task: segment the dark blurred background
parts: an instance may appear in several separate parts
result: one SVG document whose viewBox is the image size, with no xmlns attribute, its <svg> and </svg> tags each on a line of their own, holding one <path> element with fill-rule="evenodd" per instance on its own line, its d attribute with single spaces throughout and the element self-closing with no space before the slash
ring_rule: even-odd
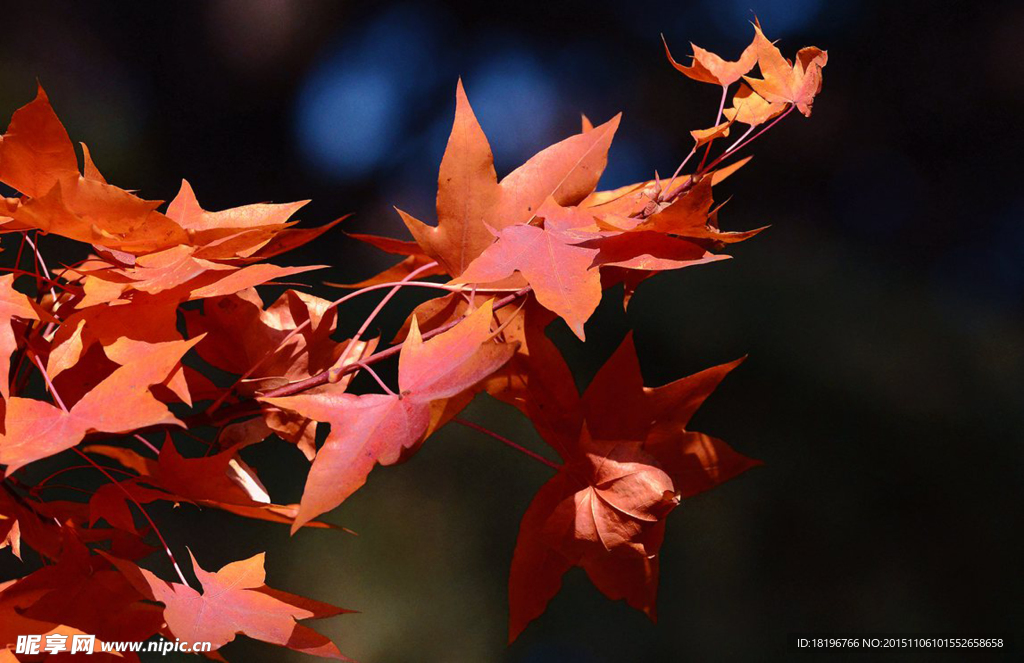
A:
<svg viewBox="0 0 1024 663">
<path fill-rule="evenodd" d="M 267 549 L 270 584 L 363 611 L 319 624 L 348 655 L 367 661 L 502 661 L 761 660 L 788 657 L 785 638 L 791 632 L 1022 632 L 1021 495 L 1024 406 L 1024 192 L 1020 184 L 1018 123 L 1024 109 L 1024 4 L 1008 3 L 769 0 L 388 3 L 266 0 L 148 3 L 4 2 L 4 36 L 0 43 L 0 106 L 5 115 L 32 98 L 38 76 L 74 140 L 85 141 L 108 180 L 152 198 L 170 199 L 186 176 L 208 210 L 261 201 L 313 200 L 300 217 L 317 224 L 354 211 L 348 229 L 405 236 L 392 204 L 432 221 L 437 168 L 451 123 L 455 82 L 461 75 L 503 174 L 546 145 L 578 130 L 580 112 L 600 121 L 625 111 L 602 188 L 670 172 L 691 146 L 687 131 L 711 124 L 718 91 L 680 77 L 663 59 L 659 32 L 681 57 L 689 40 L 733 58 L 750 39 L 753 11 L 787 55 L 810 43 L 830 50 L 824 90 L 809 121 L 795 114 L 755 144 L 755 160 L 721 189 L 734 197 L 721 217 L 726 229 L 773 228 L 735 250 L 737 260 L 660 276 L 642 287 L 627 315 L 611 293 L 590 326 L 585 347 L 560 326 L 552 331 L 584 384 L 633 326 L 648 384 L 659 384 L 749 352 L 750 358 L 700 411 L 693 427 L 723 438 L 766 465 L 684 505 L 672 515 L 664 548 L 658 626 L 621 603 L 607 602 L 576 569 L 548 610 L 510 649 L 505 646 L 506 578 L 519 518 L 550 471 L 467 429 L 444 430 L 407 465 L 374 471 L 366 488 L 329 516 L 361 536 L 307 530 L 290 540 L 285 529 L 186 508 L 158 511 L 178 551 L 188 543 L 207 569 Z M 358 280 L 392 261 L 334 232 L 285 262 L 326 262 L 325 280 Z M 304 462 L 293 448 L 270 442 L 249 455 L 277 501 L 297 501 Z M 465 415 L 538 449 L 541 445 L 527 422 L 494 401 L 478 400 Z M 223 651 L 229 660 L 301 660 L 303 656 L 240 640 Z M 380 326 L 388 334 L 416 299 L 399 299 Z M 371 303 L 351 307 L 349 334 Z"/>
</svg>

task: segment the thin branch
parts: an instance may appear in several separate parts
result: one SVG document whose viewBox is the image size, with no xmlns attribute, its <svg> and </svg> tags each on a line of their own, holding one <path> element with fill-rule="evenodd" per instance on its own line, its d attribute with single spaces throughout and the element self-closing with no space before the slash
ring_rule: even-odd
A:
<svg viewBox="0 0 1024 663">
<path fill-rule="evenodd" d="M 32 490 L 53 489 L 64 489 L 78 492 L 89 495 L 94 495 L 92 491 L 78 487 L 64 484 L 50 484 L 48 485 L 38 485 Z M 83 466 L 89 469 L 93 469 L 91 466 Z"/>
<path fill-rule="evenodd" d="M 62 468 L 52 473 L 38 482 L 30 490 L 38 489 L 43 487 L 51 480 L 69 471 L 84 469 L 94 469 L 92 465 L 75 465 Z M 136 475 L 128 471 L 117 468 L 109 467 L 108 470 L 121 473 L 133 479 Z"/>
<path fill-rule="evenodd" d="M 453 418 L 454 422 L 471 429 L 489 436 L 518 451 L 556 470 L 560 470 L 562 466 L 522 446 L 517 443 L 486 428 L 477 424 L 461 418 Z"/>
<path fill-rule="evenodd" d="M 132 436 L 143 443 L 146 447 L 152 451 L 158 456 L 160 455 L 160 449 L 151 443 L 139 434 L 137 433 Z"/>
</svg>

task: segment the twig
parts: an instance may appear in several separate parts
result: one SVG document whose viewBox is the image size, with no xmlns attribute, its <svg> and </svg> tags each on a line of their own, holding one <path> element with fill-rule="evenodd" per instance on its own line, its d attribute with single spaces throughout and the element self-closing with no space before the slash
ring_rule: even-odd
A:
<svg viewBox="0 0 1024 663">
<path fill-rule="evenodd" d="M 143 443 L 146 447 L 152 451 L 158 456 L 160 455 L 160 449 L 151 443 L 139 434 L 136 433 L 132 436 Z"/>
<path fill-rule="evenodd" d="M 556 470 L 560 470 L 562 466 L 522 446 L 517 443 L 486 428 L 477 424 L 461 418 L 453 418 L 454 422 L 489 436 L 526 455 Z"/>
</svg>

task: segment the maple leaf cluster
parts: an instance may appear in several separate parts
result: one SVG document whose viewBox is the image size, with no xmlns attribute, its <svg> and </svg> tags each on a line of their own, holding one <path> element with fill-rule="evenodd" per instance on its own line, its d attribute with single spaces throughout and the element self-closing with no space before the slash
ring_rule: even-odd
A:
<svg viewBox="0 0 1024 663">
<path fill-rule="evenodd" d="M 106 642 L 156 637 L 223 646 L 239 634 L 320 656 L 344 658 L 335 645 L 299 621 L 341 614 L 346 610 L 267 587 L 262 554 L 208 572 L 191 558 L 192 584 L 178 560 L 186 542 L 168 542 L 146 509 L 153 502 L 194 505 L 299 528 L 335 527 L 317 519 L 362 487 L 375 466 L 405 461 L 440 427 L 455 420 L 488 434 L 484 427 L 457 417 L 474 396 L 485 393 L 522 411 L 561 462 L 556 463 L 491 433 L 555 469 L 523 516 L 509 577 L 510 641 L 543 612 L 570 567 L 582 567 L 600 591 L 655 617 L 659 556 L 667 515 L 683 501 L 758 464 L 714 437 L 688 429 L 691 417 L 738 360 L 656 388 L 645 386 L 631 335 L 623 342 L 582 395 L 547 328 L 560 319 L 580 340 L 605 291 L 621 284 L 625 306 L 640 283 L 658 273 L 727 259 L 724 249 L 759 232 L 721 230 L 712 189 L 749 160 L 727 161 L 795 108 L 809 116 L 828 55 L 805 47 L 789 62 L 756 26 L 753 42 L 734 63 L 694 46 L 692 64 L 671 63 L 689 78 L 721 86 L 723 99 L 712 127 L 693 131 L 694 147 L 675 173 L 606 192 L 597 190 L 620 116 L 595 126 L 584 117 L 582 131 L 543 150 L 499 180 L 488 141 L 459 82 L 453 129 L 439 170 L 435 226 L 400 211 L 413 241 L 366 235 L 352 236 L 401 259 L 393 268 L 346 288 L 334 302 L 291 288 L 267 304 L 257 289 L 320 267 L 278 267 L 266 261 L 321 236 L 338 222 L 301 229 L 292 218 L 304 203 L 256 204 L 215 212 L 203 210 L 187 181 L 167 207 L 107 182 L 82 144 L 82 163 L 41 87 L 35 100 L 15 112 L 0 142 L 0 180 L 18 194 L 0 201 L 4 254 L 15 257 L 0 278 L 0 545 L 25 561 L 26 575 L 0 585 L 0 646 L 12 646 L 19 634 L 89 633 Z M 273 436 L 293 444 L 312 463 L 299 504 L 276 504 L 240 452 Z M 436 294 L 415 308 L 391 343 L 366 336 L 378 312 L 404 287 Z M 346 301 L 373 293 L 384 296 L 351 338 L 338 338 L 338 315 Z M 57 235 L 83 247 L 81 261 L 50 268 L 40 248 Z M 56 478 L 68 472 L 93 473 L 104 481 L 98 488 L 55 500 Z M 373 366 L 397 357 L 397 381 L 389 386 Z M 374 393 L 352 393 L 353 377 L 362 373 L 380 388 Z M 723 151 L 711 151 L 738 123 L 749 128 Z M 155 567 L 177 573 L 173 582 L 157 576 Z"/>
</svg>

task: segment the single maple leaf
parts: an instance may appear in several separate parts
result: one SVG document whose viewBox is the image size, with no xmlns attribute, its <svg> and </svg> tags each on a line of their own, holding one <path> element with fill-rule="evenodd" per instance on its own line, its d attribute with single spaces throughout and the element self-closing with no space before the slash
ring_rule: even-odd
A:
<svg viewBox="0 0 1024 663">
<path fill-rule="evenodd" d="M 191 186 L 186 180 L 182 180 L 180 190 L 174 199 L 168 205 L 167 216 L 178 223 L 183 228 L 194 233 L 215 230 L 234 230 L 267 226 L 277 227 L 285 224 L 294 213 L 307 204 L 309 200 L 283 204 L 253 204 L 216 212 L 205 211 L 200 205 Z"/>
<path fill-rule="evenodd" d="M 248 559 L 231 563 L 212 573 L 202 569 L 192 555 L 193 569 L 203 589 L 202 594 L 189 586 L 162 580 L 149 571 L 124 560 L 105 555 L 136 587 L 151 599 L 164 604 L 163 615 L 168 629 L 175 638 L 188 643 L 210 642 L 215 650 L 234 640 L 238 634 L 312 655 L 349 661 L 328 638 L 301 624 L 299 620 L 325 617 L 350 612 L 340 608 L 273 589 L 265 585 L 264 553 L 260 553 Z"/>
<path fill-rule="evenodd" d="M 402 212 L 401 216 L 415 239 L 427 254 L 438 261 L 451 277 L 459 276 L 495 239 L 490 229 L 499 230 L 530 221 L 547 198 L 552 197 L 559 205 L 568 206 L 578 203 L 594 190 L 606 163 L 609 146 L 619 123 L 619 116 L 599 126 L 571 137 L 543 150 L 498 182 L 489 144 L 473 113 L 460 80 L 456 96 L 456 117 L 440 170 L 437 203 L 438 226 L 431 227 Z"/>
<path fill-rule="evenodd" d="M 656 577 L 648 568 L 638 576 L 630 568 L 639 562 L 642 569 L 656 563 L 660 533 L 662 520 L 679 503 L 671 479 L 643 449 L 641 441 L 607 442 L 592 440 L 585 427 L 575 454 L 538 493 L 523 518 L 510 572 L 509 589 L 510 612 L 509 641 L 513 641 L 528 623 L 541 614 L 561 585 L 561 577 L 572 566 L 584 566 L 597 588 L 613 599 L 626 598 L 628 603 L 653 617 Z M 655 541 L 649 541 L 652 532 L 658 534 Z"/>
<path fill-rule="evenodd" d="M 0 140 L 0 179 L 29 198 L 8 211 L 10 229 L 34 228 L 63 235 L 82 241 L 118 248 L 128 248 L 142 252 L 170 246 L 187 239 L 184 229 L 154 210 L 159 202 L 145 201 L 120 188 L 109 185 L 97 172 L 87 151 L 85 162 L 87 173 L 85 177 L 79 176 L 74 148 L 63 126 L 57 118 L 41 86 L 35 100 L 15 112 L 7 132 Z"/>
<path fill-rule="evenodd" d="M 280 204 L 252 204 L 216 212 L 206 211 L 200 205 L 190 184 L 184 179 L 179 192 L 167 207 L 166 216 L 180 225 L 189 234 L 189 242 L 196 247 L 196 256 L 213 260 L 243 261 L 253 256 L 296 222 L 288 220 L 309 201 Z"/>
<path fill-rule="evenodd" d="M 0 140 L 0 181 L 30 197 L 38 197 L 48 193 L 59 180 L 78 177 L 78 164 L 73 145 L 65 129 L 58 119 L 43 88 L 39 84 L 35 100 L 15 111 L 7 131 Z"/>
<path fill-rule="evenodd" d="M 632 339 L 629 335 L 595 377 L 578 403 L 584 425 L 578 441 L 564 436 L 556 445 L 565 450 L 566 464 L 538 492 L 523 518 L 510 573 L 510 642 L 541 613 L 558 590 L 564 573 L 573 566 L 582 566 L 596 586 L 609 598 L 622 599 L 654 619 L 658 572 L 658 553 L 664 533 L 664 517 L 683 499 L 720 484 L 759 463 L 732 451 L 724 442 L 686 429 L 691 417 L 727 373 L 740 362 L 719 366 L 655 389 L 644 386 Z"/>
<path fill-rule="evenodd" d="M 608 268 L 614 268 L 655 273 L 730 259 L 729 255 L 709 253 L 700 243 L 693 240 L 665 235 L 661 233 L 648 231 L 640 231 L 612 235 L 589 241 L 583 244 L 599 250 L 596 260 L 604 272 Z M 602 278 L 602 287 L 610 287 L 615 283 Z"/>
<path fill-rule="evenodd" d="M 689 131 L 695 142 L 694 148 L 696 148 L 711 142 L 719 138 L 728 137 L 733 120 L 727 116 L 727 120 L 713 127 L 705 129 Z"/>
<path fill-rule="evenodd" d="M 75 175 L 74 179 L 58 180 L 46 194 L 28 199 L 12 214 L 13 222 L 7 225 L 12 229 L 37 229 L 79 241 L 137 254 L 157 251 L 187 242 L 187 234 L 180 226 L 155 210 L 160 201 L 145 201 L 120 188 Z"/>
<path fill-rule="evenodd" d="M 308 520 L 336 507 L 364 484 L 368 475 L 376 464 L 389 465 L 398 462 L 403 451 L 415 445 L 426 430 L 430 419 L 429 405 L 395 395 L 371 394 L 357 395 L 332 393 L 314 393 L 264 401 L 293 411 L 304 417 L 331 424 L 331 432 L 313 462 L 304 489 L 297 518 L 292 528 L 293 533 Z"/>
<path fill-rule="evenodd" d="M 490 301 L 451 329 L 424 342 L 415 322 L 399 356 L 399 393 L 351 395 L 329 385 L 297 395 L 277 398 L 260 398 L 263 402 L 331 425 L 331 431 L 313 462 L 292 532 L 310 519 L 335 507 L 365 483 L 367 475 L 376 464 L 388 465 L 398 462 L 404 453 L 421 440 L 431 423 L 431 403 L 453 397 L 471 388 L 508 361 L 515 347 L 491 341 L 490 323 L 493 312 Z"/>
<path fill-rule="evenodd" d="M 690 43 L 693 51 L 691 66 L 679 64 L 672 56 L 667 43 L 663 35 L 663 40 L 666 56 L 675 69 L 691 79 L 701 82 L 715 84 L 727 87 L 741 78 L 751 70 L 756 64 L 758 54 L 757 45 L 754 41 L 746 47 L 737 61 L 727 61 L 715 54 Z"/>
<path fill-rule="evenodd" d="M 435 258 L 453 275 L 460 274 L 465 268 L 493 239 L 487 228 L 487 222 L 492 220 L 493 211 L 500 202 L 501 193 L 493 163 L 493 156 L 485 135 L 474 114 L 460 79 L 457 86 L 455 119 L 439 171 L 437 201 L 438 227 L 430 228 L 401 212 L 403 218 L 416 240 L 426 253 Z"/>
<path fill-rule="evenodd" d="M 725 442 L 704 434 L 687 430 L 691 418 L 727 375 L 743 362 L 743 358 L 716 366 L 662 386 L 653 388 L 644 386 L 633 342 L 630 334 L 590 384 L 583 398 L 585 416 L 597 436 L 613 439 L 645 431 L 644 448 L 672 478 L 677 492 L 685 498 L 701 493 L 761 463 L 733 451 Z M 620 407 L 621 417 L 612 418 L 607 410 L 613 403 Z"/>
<path fill-rule="evenodd" d="M 755 43 L 757 48 L 758 64 L 762 79 L 743 77 L 755 92 L 769 102 L 782 102 L 794 104 L 803 115 L 810 117 L 814 98 L 820 92 L 822 84 L 822 69 L 828 62 L 827 52 L 815 47 L 807 47 L 799 50 L 795 64 L 783 57 L 777 47 L 765 37 L 759 25 L 755 25 Z"/>
</svg>

